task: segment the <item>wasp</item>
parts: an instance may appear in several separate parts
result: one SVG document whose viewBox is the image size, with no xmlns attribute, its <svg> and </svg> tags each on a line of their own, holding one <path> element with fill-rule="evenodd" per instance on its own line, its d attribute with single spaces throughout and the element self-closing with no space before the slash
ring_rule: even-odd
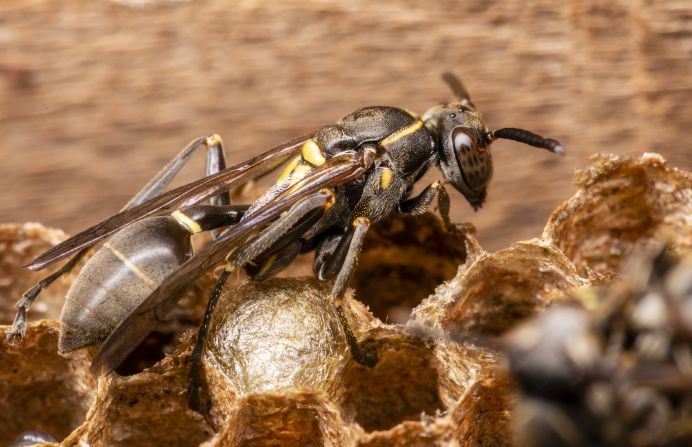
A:
<svg viewBox="0 0 692 447">
<path fill-rule="evenodd" d="M 358 342 L 342 309 L 342 300 L 353 273 L 365 235 L 372 224 L 394 213 L 422 214 L 437 197 L 438 210 L 447 229 L 454 230 L 449 218 L 450 199 L 444 183 L 452 184 L 476 210 L 483 205 L 493 170 L 490 144 L 497 139 L 514 140 L 561 155 L 565 152 L 559 142 L 518 128 L 488 129 L 459 78 L 447 72 L 443 77 L 455 95 L 457 101 L 433 107 L 421 116 L 402 108 L 379 106 L 362 108 L 317 131 L 282 144 L 238 165 L 226 167 L 222 139 L 216 135 L 196 139 L 173 159 L 118 213 L 47 250 L 26 267 L 37 271 L 65 258 L 72 257 L 62 268 L 27 291 L 18 304 L 19 309 L 9 336 L 21 338 L 26 326 L 26 312 L 43 288 L 75 267 L 91 246 L 106 240 L 81 270 L 67 295 L 61 317 L 60 352 L 64 353 L 103 342 L 91 366 L 98 375 L 116 368 L 178 301 L 186 287 L 205 272 L 224 266 L 210 297 L 191 359 L 190 403 L 195 406 L 200 370 L 200 358 L 210 318 L 229 274 L 243 268 L 254 281 L 269 278 L 290 264 L 299 253 L 315 251 L 313 271 L 320 280 L 334 280 L 331 294 L 354 361 L 372 367 L 378 362 L 377 352 Z M 251 205 L 231 205 L 229 188 L 282 167 L 276 183 Z M 196 150 L 207 148 L 207 176 L 196 181 L 165 192 L 167 185 Z M 439 166 L 447 182 L 434 181 L 415 196 L 412 188 L 434 164 Z M 192 234 L 213 231 L 214 240 L 193 254 L 190 244 Z"/>
<path fill-rule="evenodd" d="M 530 321 L 525 322 L 505 337 L 503 349 L 507 356 L 509 369 L 520 391 L 513 415 L 514 427 L 521 445 L 534 446 L 567 447 L 605 445 L 636 446 L 673 446 L 692 445 L 692 373 L 689 367 L 692 357 L 692 314 L 683 309 L 692 309 L 692 253 L 681 257 L 660 241 L 648 241 L 648 245 L 640 245 L 628 260 L 619 280 L 606 288 L 583 290 L 575 295 L 574 300 L 552 308 Z"/>
</svg>

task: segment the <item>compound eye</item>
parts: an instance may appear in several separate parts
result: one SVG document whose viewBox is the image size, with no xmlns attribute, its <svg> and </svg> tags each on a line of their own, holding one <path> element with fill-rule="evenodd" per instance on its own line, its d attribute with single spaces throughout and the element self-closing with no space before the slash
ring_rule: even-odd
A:
<svg viewBox="0 0 692 447">
<path fill-rule="evenodd" d="M 476 146 L 476 142 L 474 137 L 469 133 L 467 133 L 467 130 L 462 128 L 458 128 L 452 131 L 453 144 L 455 152 L 463 154 L 467 154 L 471 152 Z"/>
</svg>

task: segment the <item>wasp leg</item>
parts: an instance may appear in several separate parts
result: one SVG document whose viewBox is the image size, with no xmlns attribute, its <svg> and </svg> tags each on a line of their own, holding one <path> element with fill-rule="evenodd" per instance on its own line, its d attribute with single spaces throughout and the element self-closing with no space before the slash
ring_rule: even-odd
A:
<svg viewBox="0 0 692 447">
<path fill-rule="evenodd" d="M 125 205 L 124 210 L 140 204 L 160 194 L 170 183 L 173 179 L 186 164 L 198 149 L 203 148 L 207 148 L 207 154 L 206 175 L 213 175 L 226 167 L 225 152 L 220 136 L 216 135 L 211 135 L 206 137 L 201 137 L 195 140 L 182 150 L 172 159 Z M 214 205 L 225 205 L 230 204 L 230 193 L 224 192 L 215 197 L 218 201 L 210 203 Z"/>
<path fill-rule="evenodd" d="M 216 304 L 229 274 L 237 268 L 243 266 L 253 259 L 272 249 L 280 250 L 299 238 L 308 229 L 330 208 L 334 201 L 334 194 L 328 190 L 322 190 L 316 193 L 306 197 L 291 207 L 288 212 L 266 228 L 250 243 L 229 257 L 229 263 L 220 277 L 215 287 L 207 306 L 202 324 L 199 329 L 197 340 L 190 361 L 189 386 L 188 403 L 190 408 L 197 411 L 205 410 L 200 404 L 201 366 L 201 356 L 208 332 L 209 326 Z"/>
<path fill-rule="evenodd" d="M 257 259 L 252 261 L 245 266 L 245 270 L 252 279 L 256 281 L 262 281 L 272 277 L 291 264 L 297 255 L 302 251 L 303 245 L 302 240 L 299 239 L 292 242 L 279 250 L 268 255 L 264 255 Z"/>
<path fill-rule="evenodd" d="M 237 224 L 242 218 L 250 205 L 194 205 L 174 211 L 171 215 L 177 222 L 182 227 L 192 234 L 199 233 L 205 231 L 212 231 L 219 230 L 224 227 Z"/>
<path fill-rule="evenodd" d="M 300 237 L 319 220 L 334 203 L 334 193 L 329 190 L 322 190 L 301 200 L 291 207 L 288 212 L 261 232 L 258 237 L 242 248 L 233 257 L 232 263 L 236 266 L 241 267 L 261 255 L 279 250 Z"/>
<path fill-rule="evenodd" d="M 235 268 L 229 264 L 221 274 L 214 288 L 207 305 L 202 323 L 199 329 L 197 341 L 190 359 L 190 367 L 189 378 L 190 382 L 188 392 L 188 406 L 192 409 L 199 412 L 205 409 L 201 408 L 200 395 L 201 371 L 201 356 L 210 321 L 219 298 L 229 275 L 233 272 Z"/>
<path fill-rule="evenodd" d="M 352 357 L 359 363 L 369 367 L 376 365 L 378 361 L 377 351 L 373 348 L 366 348 L 359 344 L 348 322 L 343 309 L 343 298 L 356 266 L 357 261 L 365 236 L 370 225 L 369 218 L 359 217 L 353 221 L 352 228 L 340 238 L 338 243 L 331 255 L 320 268 L 320 278 L 327 278 L 333 277 L 338 272 L 332 291 L 332 296 L 334 300 L 338 317 L 343 328 L 351 351 Z"/>
<path fill-rule="evenodd" d="M 455 227 L 452 223 L 449 216 L 450 210 L 450 199 L 448 194 L 441 182 L 436 180 L 427 187 L 417 196 L 400 202 L 399 207 L 399 212 L 404 214 L 417 215 L 423 214 L 429 207 L 436 195 L 438 199 L 438 209 L 445 229 L 449 231 L 455 231 Z"/>
<path fill-rule="evenodd" d="M 42 290 L 47 287 L 63 275 L 70 272 L 79 262 L 90 249 L 83 249 L 77 253 L 65 264 L 57 271 L 40 280 L 37 284 L 23 294 L 22 298 L 18 301 L 17 305 L 18 309 L 11 328 L 6 335 L 7 342 L 13 342 L 23 337 L 26 331 L 27 323 L 27 313 L 30 308 Z"/>
<path fill-rule="evenodd" d="M 205 138 L 205 145 L 207 148 L 207 152 L 206 175 L 209 176 L 217 173 L 223 170 L 227 167 L 223 143 L 219 135 L 215 134 Z M 214 196 L 209 199 L 209 204 L 219 206 L 230 205 L 231 201 L 230 195 L 230 191 L 225 191 L 215 196 Z"/>
<path fill-rule="evenodd" d="M 196 139 L 181 151 L 162 169 L 121 209 L 126 210 L 142 203 L 160 194 L 170 183 L 175 176 L 197 150 L 202 147 L 207 148 L 207 175 L 214 174 L 214 170 L 222 169 L 226 166 L 224 149 L 220 137 L 215 135 Z M 41 280 L 24 294 L 17 304 L 18 309 L 11 328 L 6 335 L 6 339 L 11 342 L 23 337 L 25 333 L 27 324 L 27 312 L 43 289 L 49 286 L 60 277 L 72 271 L 74 268 L 90 249 L 86 248 L 77 253 L 57 271 Z M 230 205 L 230 192 L 224 192 L 209 200 L 212 204 L 221 205 Z"/>
<path fill-rule="evenodd" d="M 343 237 L 350 237 L 352 232 L 340 233 L 322 236 L 318 242 L 314 239 L 305 242 L 304 246 L 308 246 L 313 245 L 315 255 L 313 265 L 313 273 L 321 282 L 332 278 L 338 274 L 340 268 L 343 263 L 343 255 L 340 261 L 334 263 L 334 252 L 339 245 Z"/>
<path fill-rule="evenodd" d="M 208 150 L 207 152 L 206 175 L 209 176 L 218 173 L 226 168 L 225 150 L 221 139 L 219 135 L 214 134 L 205 139 L 205 144 Z M 219 194 L 208 199 L 208 204 L 215 206 L 227 206 L 231 204 L 231 198 L 230 191 L 227 190 Z M 219 235 L 221 231 L 220 229 L 214 229 L 211 233 L 213 238 L 216 239 Z"/>
</svg>

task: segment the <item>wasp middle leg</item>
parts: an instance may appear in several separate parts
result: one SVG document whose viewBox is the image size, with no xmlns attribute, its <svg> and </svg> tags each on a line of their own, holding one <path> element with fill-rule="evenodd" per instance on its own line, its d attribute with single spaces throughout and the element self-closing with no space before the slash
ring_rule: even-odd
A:
<svg viewBox="0 0 692 447">
<path fill-rule="evenodd" d="M 399 205 L 399 212 L 404 214 L 417 215 L 423 214 L 430 206 L 436 195 L 438 200 L 438 211 L 442 220 L 443 228 L 448 231 L 455 231 L 455 227 L 450 218 L 450 199 L 448 194 L 442 183 L 437 179 L 427 187 L 417 196 L 401 201 Z"/>
<path fill-rule="evenodd" d="M 315 264 L 315 270 L 320 280 L 336 277 L 331 295 L 333 297 L 338 317 L 345 333 L 352 357 L 359 363 L 372 368 L 378 361 L 377 351 L 373 348 L 367 348 L 358 343 L 343 310 L 343 298 L 355 269 L 358 257 L 366 234 L 370 226 L 370 220 L 364 217 L 357 217 L 348 231 L 342 235 L 326 239 L 318 248 Z"/>
</svg>

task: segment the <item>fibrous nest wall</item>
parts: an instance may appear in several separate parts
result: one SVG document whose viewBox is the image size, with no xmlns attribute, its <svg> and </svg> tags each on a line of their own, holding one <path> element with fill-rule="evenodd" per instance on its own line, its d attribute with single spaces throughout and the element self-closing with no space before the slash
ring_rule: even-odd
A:
<svg viewBox="0 0 692 447">
<path fill-rule="evenodd" d="M 599 301 L 599 295 L 583 292 L 611 283 L 632 250 L 646 242 L 665 240 L 674 256 L 689 252 L 692 242 L 692 175 L 669 167 L 660 157 L 650 154 L 636 159 L 605 155 L 594 157 L 592 166 L 576 174 L 578 192 L 553 213 L 542 236 L 493 253 L 482 250 L 470 225 L 460 226 L 457 232 L 445 232 L 435 216 L 397 217 L 376 226 L 367 239 L 345 311 L 359 339 L 378 349 L 380 362 L 372 369 L 353 362 L 329 297 L 329 286 L 310 278 L 278 278 L 259 283 L 236 281 L 221 295 L 203 357 L 203 398 L 208 405 L 203 415 L 189 410 L 186 406 L 189 360 L 200 318 L 213 281 L 211 273 L 197 281 L 177 308 L 120 371 L 95 380 L 88 371 L 91 350 L 64 359 L 56 354 L 59 309 L 70 278 L 56 285 L 42 297 L 44 308 L 35 306 L 32 315 L 43 319 L 30 324 L 25 340 L 19 345 L 0 344 L 0 444 L 5 445 L 29 430 L 48 433 L 63 445 L 309 445 L 356 446 L 513 445 L 517 442 L 510 421 L 516 396 L 513 381 L 501 366 L 504 339 L 529 319 L 575 295 Z M 26 273 L 20 266 L 65 235 L 34 224 L 0 226 L 0 312 L 5 323 L 11 322 L 13 301 L 41 275 Z"/>
</svg>

